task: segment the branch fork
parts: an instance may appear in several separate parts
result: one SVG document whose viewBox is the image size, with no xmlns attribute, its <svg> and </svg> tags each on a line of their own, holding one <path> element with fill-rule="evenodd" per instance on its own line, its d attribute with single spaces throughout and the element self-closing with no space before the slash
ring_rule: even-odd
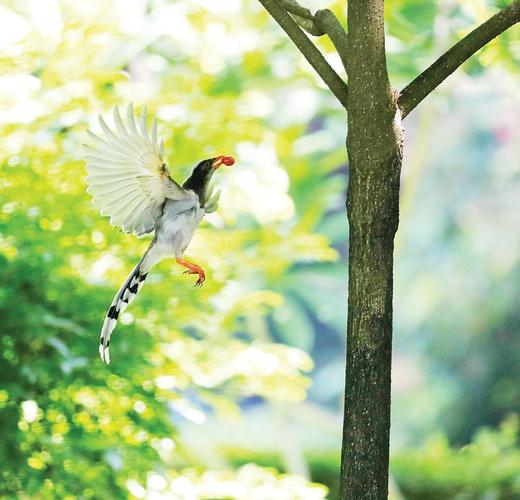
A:
<svg viewBox="0 0 520 500">
<path fill-rule="evenodd" d="M 305 33 L 318 37 L 327 34 L 337 51 L 346 71 L 347 63 L 347 34 L 333 12 L 328 9 L 319 10 L 314 14 L 295 0 L 258 0 L 287 34 L 307 60 L 331 90 L 342 105 L 347 108 L 348 85 L 334 70 Z M 464 62 L 493 39 L 515 24 L 520 22 L 520 0 L 516 0 L 475 29 L 446 52 L 399 93 L 398 105 L 404 118 L 426 97 Z"/>
<path fill-rule="evenodd" d="M 315 36 L 328 35 L 341 57 L 343 64 L 346 59 L 346 34 L 338 20 L 330 10 L 320 10 L 313 15 L 310 10 L 300 5 L 294 0 L 258 0 L 285 32 L 333 93 L 345 109 L 347 105 L 348 88 L 345 82 L 330 65 L 320 51 L 303 30 Z"/>
<path fill-rule="evenodd" d="M 480 25 L 441 56 L 430 66 L 401 91 L 398 101 L 404 119 L 416 106 L 461 65 L 474 54 L 489 42 L 509 28 L 520 21 L 520 0 L 516 0 Z"/>
</svg>

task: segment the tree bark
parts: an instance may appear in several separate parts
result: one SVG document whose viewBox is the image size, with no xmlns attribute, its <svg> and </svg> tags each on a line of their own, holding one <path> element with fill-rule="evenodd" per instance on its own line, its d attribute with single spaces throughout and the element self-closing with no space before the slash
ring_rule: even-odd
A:
<svg viewBox="0 0 520 500">
<path fill-rule="evenodd" d="M 347 147 L 350 173 L 347 203 L 349 226 L 349 280 L 347 346 L 347 365 L 341 473 L 341 499 L 387 499 L 389 449 L 392 333 L 393 262 L 394 236 L 398 226 L 399 185 L 402 156 L 400 122 L 396 124 L 396 99 L 390 87 L 386 66 L 384 39 L 384 0 L 348 0 L 348 33 L 347 72 L 349 79 Z"/>
</svg>

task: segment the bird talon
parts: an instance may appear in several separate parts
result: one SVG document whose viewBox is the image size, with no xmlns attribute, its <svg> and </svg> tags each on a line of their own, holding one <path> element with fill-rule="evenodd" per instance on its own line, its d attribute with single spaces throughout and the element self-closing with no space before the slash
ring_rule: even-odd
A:
<svg viewBox="0 0 520 500">
<path fill-rule="evenodd" d="M 182 265 L 189 268 L 182 273 L 185 274 L 197 274 L 198 278 L 193 287 L 201 287 L 206 278 L 204 270 L 200 266 L 179 258 L 177 258 L 177 262 Z"/>
</svg>

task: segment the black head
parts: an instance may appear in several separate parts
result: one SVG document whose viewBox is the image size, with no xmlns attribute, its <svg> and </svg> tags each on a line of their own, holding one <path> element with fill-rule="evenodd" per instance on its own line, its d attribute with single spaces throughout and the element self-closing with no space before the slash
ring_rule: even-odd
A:
<svg viewBox="0 0 520 500">
<path fill-rule="evenodd" d="M 189 189 L 195 192 L 199 197 L 199 199 L 204 200 L 204 195 L 213 174 L 221 165 L 225 165 L 229 166 L 233 165 L 235 161 L 233 157 L 229 156 L 219 156 L 214 158 L 203 160 L 194 168 L 189 178 L 184 183 L 182 187 L 185 189 Z"/>
</svg>

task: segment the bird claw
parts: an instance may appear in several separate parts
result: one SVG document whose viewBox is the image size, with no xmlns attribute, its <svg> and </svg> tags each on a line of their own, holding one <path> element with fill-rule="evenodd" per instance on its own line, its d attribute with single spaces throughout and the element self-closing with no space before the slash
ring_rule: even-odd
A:
<svg viewBox="0 0 520 500">
<path fill-rule="evenodd" d="M 189 263 L 184 261 L 180 261 L 181 265 L 188 265 L 189 267 L 188 269 L 183 272 L 183 274 L 194 275 L 198 275 L 198 278 L 194 285 L 194 287 L 202 287 L 203 284 L 206 278 L 204 270 L 199 266 L 195 264 Z"/>
<path fill-rule="evenodd" d="M 198 287 L 200 288 L 202 287 L 205 280 L 205 276 L 202 272 L 202 274 L 199 274 L 199 277 L 194 285 L 194 287 Z"/>
<path fill-rule="evenodd" d="M 183 274 L 196 275 L 194 274 L 198 275 L 198 278 L 194 285 L 194 287 L 202 287 L 203 284 L 206 278 L 204 272 L 201 268 L 200 270 L 188 270 L 183 272 Z"/>
<path fill-rule="evenodd" d="M 205 275 L 203 271 L 189 270 L 183 272 L 183 274 L 188 274 L 192 275 L 193 274 L 197 274 L 198 278 L 195 284 L 194 283 L 194 287 L 202 287 L 203 284 L 205 280 Z"/>
</svg>

